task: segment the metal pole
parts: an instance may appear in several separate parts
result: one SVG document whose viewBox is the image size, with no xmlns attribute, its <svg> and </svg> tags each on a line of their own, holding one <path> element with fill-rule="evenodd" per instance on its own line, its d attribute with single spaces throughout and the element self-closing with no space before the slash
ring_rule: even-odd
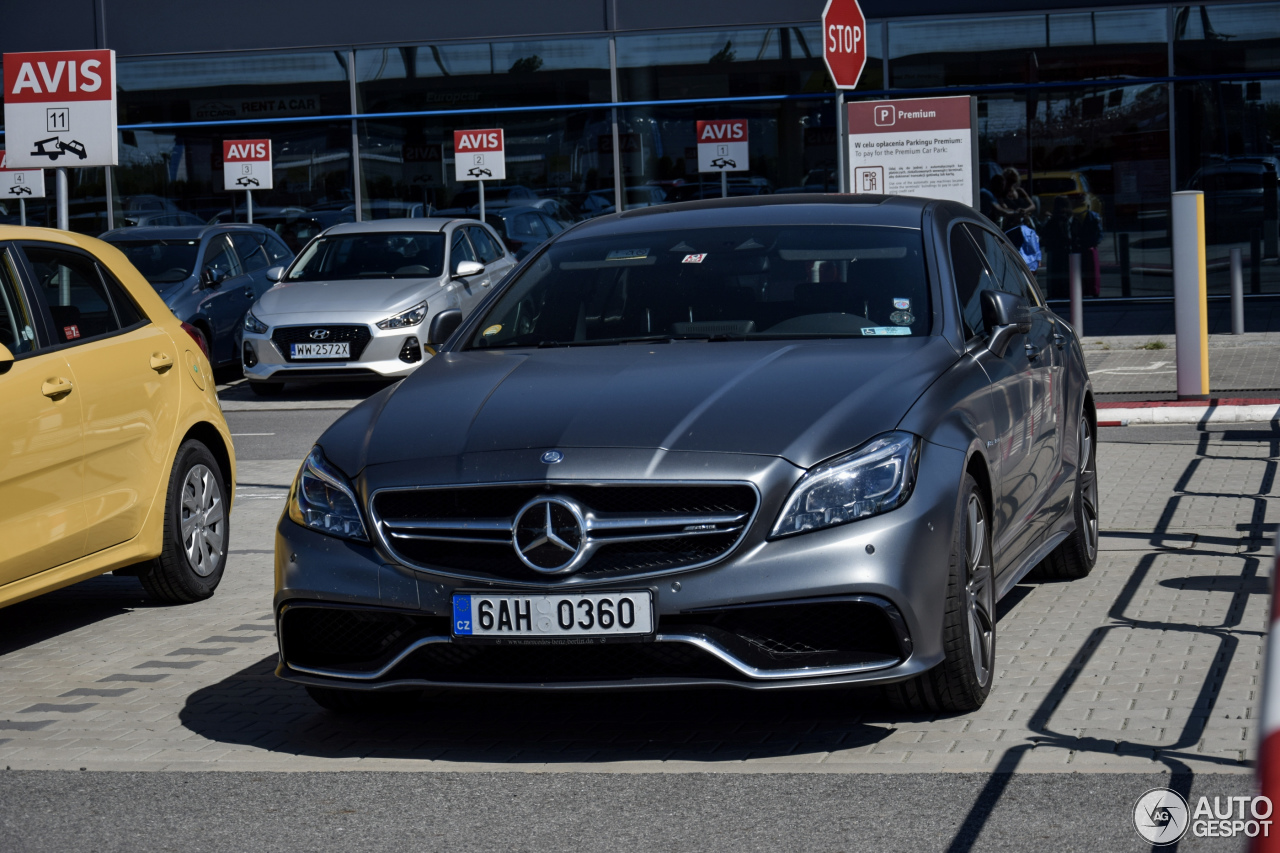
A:
<svg viewBox="0 0 1280 853">
<path fill-rule="evenodd" d="M 1074 252 L 1069 254 L 1069 285 L 1070 305 L 1072 325 L 1078 338 L 1084 338 L 1083 324 L 1082 276 L 1081 271 L 1081 253 Z"/>
<path fill-rule="evenodd" d="M 1207 399 L 1209 392 L 1209 383 L 1204 214 L 1204 195 L 1198 191 L 1181 191 L 1173 194 L 1172 220 L 1173 274 L 1175 309 L 1177 392 L 1179 399 Z"/>
<path fill-rule="evenodd" d="M 1118 260 L 1121 270 L 1121 282 L 1122 296 L 1126 298 L 1132 296 L 1131 279 L 1130 235 L 1125 232 L 1119 234 L 1119 256 Z"/>
<path fill-rule="evenodd" d="M 1260 228 L 1253 228 L 1250 233 L 1250 252 L 1251 274 L 1250 292 L 1254 294 L 1262 293 L 1261 284 L 1262 237 Z"/>
<path fill-rule="evenodd" d="M 115 224 L 113 190 L 113 167 L 108 165 L 105 169 L 106 214 L 108 230 L 114 230 Z"/>
<path fill-rule="evenodd" d="M 481 222 L 485 222 L 485 207 L 484 184 L 484 180 L 478 181 L 479 201 L 479 218 Z"/>
<path fill-rule="evenodd" d="M 1232 335 L 1244 335 L 1243 273 L 1242 251 L 1239 247 L 1235 247 L 1230 250 L 1230 271 Z"/>
<path fill-rule="evenodd" d="M 362 186 L 360 151 L 358 129 L 358 120 L 353 118 L 351 122 L 352 182 L 355 219 L 359 222 L 363 221 Z M 349 81 L 349 96 L 352 115 L 356 115 L 359 103 L 354 50 L 348 50 L 347 55 L 347 70 Z"/>
<path fill-rule="evenodd" d="M 57 217 L 57 227 L 62 230 L 69 230 L 69 195 L 68 176 L 65 168 L 57 168 L 55 172 Z"/>
<path fill-rule="evenodd" d="M 848 191 L 846 184 L 847 130 L 844 114 L 845 110 L 844 92 L 841 90 L 837 92 L 836 105 L 837 145 L 837 192 L 843 193 Z"/>
<path fill-rule="evenodd" d="M 253 224 L 253 211 L 252 190 L 246 190 L 246 202 L 247 224 Z"/>
<path fill-rule="evenodd" d="M 25 206 L 25 199 L 19 198 L 20 216 L 20 225 L 25 226 L 27 225 Z"/>
<path fill-rule="evenodd" d="M 612 119 L 612 154 L 614 178 L 615 206 L 615 212 L 623 212 L 623 182 L 620 153 L 620 137 L 617 107 L 613 107 L 611 111 Z M 609 40 L 611 94 L 612 102 L 616 104 L 619 99 L 616 52 L 616 41 L 612 36 Z"/>
<path fill-rule="evenodd" d="M 722 198 L 728 198 L 727 183 L 727 172 L 721 170 L 721 182 Z"/>
</svg>

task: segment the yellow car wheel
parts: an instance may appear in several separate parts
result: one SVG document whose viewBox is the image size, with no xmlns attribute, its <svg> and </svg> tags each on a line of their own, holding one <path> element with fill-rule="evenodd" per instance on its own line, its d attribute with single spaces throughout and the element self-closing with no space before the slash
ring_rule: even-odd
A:
<svg viewBox="0 0 1280 853">
<path fill-rule="evenodd" d="M 178 451 L 170 478 L 166 501 L 165 536 L 162 553 L 153 563 L 150 570 L 140 575 L 143 585 L 152 596 L 169 603 L 188 603 L 211 597 L 222 578 L 229 541 L 229 518 L 224 490 L 225 478 L 216 459 L 202 443 L 189 439 Z"/>
</svg>

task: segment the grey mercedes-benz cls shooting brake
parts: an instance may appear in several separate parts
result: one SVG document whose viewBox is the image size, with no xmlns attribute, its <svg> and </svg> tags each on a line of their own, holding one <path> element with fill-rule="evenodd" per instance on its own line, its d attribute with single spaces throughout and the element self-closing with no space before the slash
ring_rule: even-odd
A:
<svg viewBox="0 0 1280 853">
<path fill-rule="evenodd" d="M 1087 575 L 1097 558 L 1098 524 L 1094 402 L 1080 347 L 1070 327 L 1050 311 L 1018 255 L 984 217 L 957 203 L 876 196 L 786 196 L 693 202 L 628 212 L 583 223 L 553 239 L 516 269 L 464 322 L 456 311 L 438 314 L 427 336 L 441 353 L 408 378 L 354 408 L 324 433 L 300 469 L 278 528 L 275 607 L 281 656 L 277 674 L 303 684 L 322 706 L 364 708 L 428 686 L 559 689 L 715 685 L 762 689 L 858 683 L 880 685 L 904 709 L 959 711 L 981 706 L 992 686 L 997 600 L 1032 569 L 1061 579 Z"/>
</svg>

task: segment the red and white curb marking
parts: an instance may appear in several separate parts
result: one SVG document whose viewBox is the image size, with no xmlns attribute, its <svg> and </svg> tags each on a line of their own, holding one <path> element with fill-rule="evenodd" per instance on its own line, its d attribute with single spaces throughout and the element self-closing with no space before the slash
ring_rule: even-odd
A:
<svg viewBox="0 0 1280 853">
<path fill-rule="evenodd" d="M 1271 607 L 1264 662 L 1262 704 L 1258 730 L 1259 742 L 1255 770 L 1259 793 L 1270 798 L 1273 803 L 1280 802 L 1280 671 L 1280 635 L 1277 631 L 1277 622 L 1280 618 L 1280 603 L 1275 590 L 1276 579 L 1280 574 L 1280 555 L 1273 566 Z M 1280 832 L 1264 837 L 1251 838 L 1249 849 L 1251 853 L 1277 853 L 1280 849 Z"/>
<path fill-rule="evenodd" d="M 1224 398 L 1205 401 L 1109 402 L 1098 403 L 1098 426 L 1118 426 L 1164 424 L 1212 424 L 1274 421 L 1280 419 L 1280 400 L 1267 400 Z"/>
</svg>

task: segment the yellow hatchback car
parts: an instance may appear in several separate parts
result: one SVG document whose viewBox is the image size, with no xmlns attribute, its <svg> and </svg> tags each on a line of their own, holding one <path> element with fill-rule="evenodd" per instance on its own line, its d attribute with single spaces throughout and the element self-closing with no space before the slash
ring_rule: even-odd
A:
<svg viewBox="0 0 1280 853">
<path fill-rule="evenodd" d="M 190 602 L 211 596 L 223 575 L 229 541 L 229 514 L 235 479 L 234 452 L 208 360 L 197 342 L 120 251 L 96 239 L 49 229 L 0 226 L 0 607 L 110 571 L 137 575 L 150 594 L 168 602 Z"/>
</svg>

